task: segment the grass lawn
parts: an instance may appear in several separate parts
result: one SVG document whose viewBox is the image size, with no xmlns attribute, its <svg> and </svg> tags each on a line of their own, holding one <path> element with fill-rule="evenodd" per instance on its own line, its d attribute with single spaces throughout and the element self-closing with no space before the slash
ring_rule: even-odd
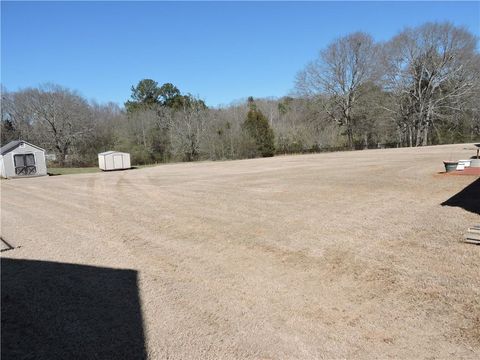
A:
<svg viewBox="0 0 480 360">
<path fill-rule="evenodd" d="M 97 167 L 70 167 L 64 168 L 48 167 L 47 170 L 50 176 L 51 175 L 68 175 L 75 174 L 92 173 L 101 172 L 101 170 Z M 148 167 L 156 166 L 159 164 L 152 164 L 148 165 L 136 165 L 132 167 L 132 169 L 136 169 Z"/>
<path fill-rule="evenodd" d="M 2 253 L 2 309 L 8 316 L 2 327 L 2 345 L 10 358 L 28 358 L 42 350 L 37 358 L 66 358 L 81 351 L 85 358 L 108 358 L 110 354 L 122 354 L 122 358 L 221 359 L 390 359 L 479 359 L 480 349 L 480 247 L 461 242 L 467 229 L 480 221 L 480 179 L 475 176 L 442 175 L 444 158 L 465 159 L 475 152 L 471 145 L 460 144 L 424 147 L 327 153 L 218 162 L 180 163 L 140 170 L 93 173 L 82 176 L 38 177 L 1 183 L 1 237 L 15 248 Z M 81 172 L 101 170 L 93 167 L 67 170 Z"/>
</svg>

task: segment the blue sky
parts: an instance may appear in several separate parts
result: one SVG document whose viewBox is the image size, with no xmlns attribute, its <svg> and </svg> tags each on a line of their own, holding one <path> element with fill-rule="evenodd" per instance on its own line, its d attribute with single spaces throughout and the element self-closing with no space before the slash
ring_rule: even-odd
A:
<svg viewBox="0 0 480 360">
<path fill-rule="evenodd" d="M 340 36 L 359 30 L 368 32 L 378 41 L 387 40 L 406 26 L 414 26 L 429 21 L 450 21 L 480 35 L 480 2 L 218 2 L 9 2 L 1 1 L 1 82 L 9 91 L 51 82 L 77 90 L 85 97 L 100 102 L 112 101 L 122 104 L 130 97 L 130 87 L 143 78 L 152 78 L 160 83 L 171 82 L 183 91 L 198 95 L 211 107 L 248 97 L 286 96 L 293 88 L 295 75 L 330 42 Z"/>
</svg>

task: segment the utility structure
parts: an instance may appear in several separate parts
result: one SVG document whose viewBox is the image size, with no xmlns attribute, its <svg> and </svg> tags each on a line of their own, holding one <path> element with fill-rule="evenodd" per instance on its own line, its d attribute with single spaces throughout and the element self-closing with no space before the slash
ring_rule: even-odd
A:
<svg viewBox="0 0 480 360">
<path fill-rule="evenodd" d="M 99 168 L 105 171 L 131 169 L 130 154 L 128 153 L 120 152 L 116 151 L 109 151 L 103 152 L 98 154 Z"/>
<path fill-rule="evenodd" d="M 42 176 L 47 175 L 47 169 L 45 155 L 45 150 L 37 146 L 22 140 L 16 140 L 11 142 L 0 148 L 0 173 L 2 178 L 14 178 L 25 177 Z"/>
</svg>

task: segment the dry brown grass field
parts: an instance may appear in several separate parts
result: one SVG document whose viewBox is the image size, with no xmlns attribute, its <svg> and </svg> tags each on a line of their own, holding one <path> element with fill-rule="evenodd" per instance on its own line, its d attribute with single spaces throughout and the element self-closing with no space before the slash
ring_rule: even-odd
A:
<svg viewBox="0 0 480 360">
<path fill-rule="evenodd" d="M 2 356 L 22 355 L 26 358 L 83 358 L 220 359 L 457 358 L 480 358 L 480 246 L 460 242 L 467 227 L 480 223 L 477 202 L 480 191 L 479 177 L 442 175 L 442 160 L 467 158 L 474 155 L 473 144 L 463 144 L 412 149 L 368 150 L 222 162 L 181 163 L 134 170 L 1 181 L 2 237 L 16 248 L 2 253 Z M 460 193 L 454 207 L 441 204 Z"/>
</svg>

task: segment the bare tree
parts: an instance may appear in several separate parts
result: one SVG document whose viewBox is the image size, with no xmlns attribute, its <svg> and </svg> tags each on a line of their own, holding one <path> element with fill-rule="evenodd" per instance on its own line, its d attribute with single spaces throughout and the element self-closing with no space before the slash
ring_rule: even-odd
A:
<svg viewBox="0 0 480 360">
<path fill-rule="evenodd" d="M 2 143 L 20 138 L 30 141 L 36 140 L 31 117 L 30 117 L 26 108 L 26 104 L 19 100 L 19 95 L 14 92 L 9 92 L 4 88 L 2 86 L 1 118 L 2 122 Z"/>
<path fill-rule="evenodd" d="M 362 95 L 361 85 L 373 79 L 375 74 L 375 65 L 377 48 L 371 36 L 364 33 L 359 32 L 337 39 L 321 52 L 318 58 L 312 62 L 302 71 L 297 75 L 296 84 L 296 89 L 303 95 L 317 98 L 322 104 L 328 115 L 340 126 L 345 128 L 349 147 L 353 149 L 353 121 L 352 112 L 358 100 Z"/>
<path fill-rule="evenodd" d="M 209 109 L 205 116 L 207 116 L 206 123 L 207 127 L 201 142 L 201 148 L 204 153 L 207 153 L 210 159 L 235 159 L 244 157 L 250 150 L 250 144 L 245 143 L 244 133 L 242 127 L 245 117 L 248 111 L 248 107 L 245 100 L 244 102 L 236 102 L 220 109 Z"/>
<path fill-rule="evenodd" d="M 384 72 L 383 83 L 386 90 L 394 97 L 396 106 L 388 109 L 394 114 L 399 125 L 407 134 L 409 146 L 427 145 L 429 140 L 429 134 L 432 129 L 437 129 L 437 121 L 451 121 L 454 113 L 463 111 L 471 96 L 478 96 L 480 65 L 479 55 L 475 52 L 476 44 L 476 38 L 464 28 L 454 26 L 450 23 L 428 23 L 416 28 L 407 28 L 385 45 L 382 58 Z"/>
<path fill-rule="evenodd" d="M 201 153 L 201 146 L 202 139 L 205 135 L 207 128 L 208 110 L 199 105 L 194 104 L 193 106 L 186 106 L 181 110 L 175 112 L 173 118 L 171 126 L 171 140 L 174 153 L 180 158 L 185 161 L 190 161 L 199 160 Z"/>
<path fill-rule="evenodd" d="M 111 150 L 116 148 L 116 133 L 120 126 L 126 122 L 125 112 L 115 103 L 100 104 L 93 102 L 88 105 L 90 105 L 93 121 L 93 131 L 87 136 L 83 136 L 77 141 L 70 157 L 75 162 L 71 165 L 80 165 L 82 166 L 96 164 L 98 158 L 97 153 Z"/>
<path fill-rule="evenodd" d="M 205 113 L 206 119 L 205 118 L 206 128 L 204 134 L 201 139 L 200 146 L 200 151 L 207 156 L 207 158 L 211 160 L 232 159 L 236 157 L 237 144 L 236 143 L 236 133 L 240 133 L 241 129 L 237 130 L 235 124 L 229 119 L 225 110 L 223 109 L 211 109 Z"/>
<path fill-rule="evenodd" d="M 13 102 L 10 115 L 14 122 L 24 128 L 34 129 L 34 135 L 30 136 L 44 146 L 55 151 L 58 156 L 58 161 L 61 166 L 65 165 L 65 160 L 70 151 L 81 138 L 87 136 L 92 133 L 93 127 L 92 114 L 88 104 L 84 99 L 75 93 L 65 88 L 55 85 L 46 85 L 37 89 L 27 89 L 13 94 Z"/>
</svg>

